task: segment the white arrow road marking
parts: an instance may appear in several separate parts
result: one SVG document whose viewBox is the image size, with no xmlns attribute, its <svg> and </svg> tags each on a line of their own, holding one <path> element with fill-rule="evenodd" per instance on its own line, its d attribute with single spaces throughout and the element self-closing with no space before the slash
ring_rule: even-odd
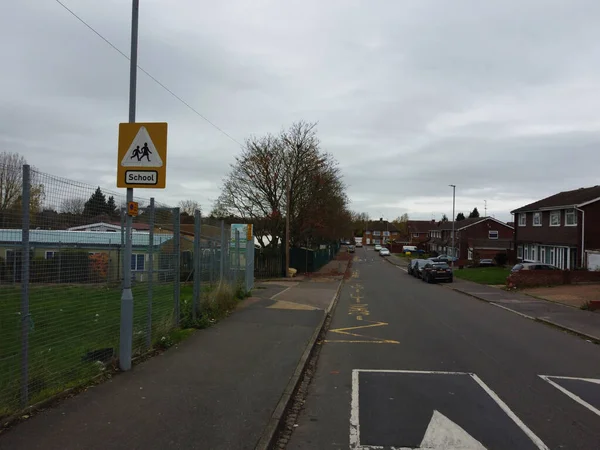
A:
<svg viewBox="0 0 600 450">
<path fill-rule="evenodd" d="M 486 448 L 458 425 L 436 410 L 434 410 L 432 417 L 420 446 L 421 449 L 469 450 L 486 450 Z"/>
<path fill-rule="evenodd" d="M 374 445 L 360 445 L 359 403 L 359 372 L 401 373 L 412 374 L 428 374 L 461 375 L 470 376 L 503 411 L 529 438 L 536 447 L 541 450 L 550 450 L 538 436 L 534 434 L 498 396 L 492 389 L 488 386 L 474 373 L 460 372 L 428 371 L 361 369 L 353 369 L 352 377 L 350 432 L 350 448 L 356 450 L 370 450 L 381 449 L 385 447 Z M 458 425 L 436 410 L 434 410 L 423 439 L 419 447 L 413 449 L 406 447 L 390 447 L 394 450 L 487 450 L 484 446 Z M 556 385 L 558 389 L 572 395 L 573 394 Z M 584 379 L 600 384 L 600 380 Z M 544 379 L 554 385 L 547 377 L 540 375 Z M 567 377 L 554 377 L 558 379 Z"/>
</svg>

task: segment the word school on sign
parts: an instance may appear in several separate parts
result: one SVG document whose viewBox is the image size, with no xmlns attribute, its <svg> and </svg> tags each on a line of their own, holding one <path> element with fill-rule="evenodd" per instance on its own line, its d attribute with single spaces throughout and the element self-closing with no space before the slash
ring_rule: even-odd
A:
<svg viewBox="0 0 600 450">
<path fill-rule="evenodd" d="M 153 185 L 157 184 L 158 180 L 158 173 L 155 171 L 126 171 L 125 178 L 126 176 L 126 183 L 131 184 L 144 184 Z"/>
</svg>

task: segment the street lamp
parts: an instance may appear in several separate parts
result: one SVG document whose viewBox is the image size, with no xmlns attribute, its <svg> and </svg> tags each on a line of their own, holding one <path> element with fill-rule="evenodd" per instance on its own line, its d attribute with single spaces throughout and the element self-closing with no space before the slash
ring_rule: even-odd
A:
<svg viewBox="0 0 600 450">
<path fill-rule="evenodd" d="M 455 248 L 455 195 L 456 185 L 448 185 L 453 188 L 453 202 L 452 223 L 452 254 L 451 265 L 452 269 L 454 268 Z"/>
</svg>

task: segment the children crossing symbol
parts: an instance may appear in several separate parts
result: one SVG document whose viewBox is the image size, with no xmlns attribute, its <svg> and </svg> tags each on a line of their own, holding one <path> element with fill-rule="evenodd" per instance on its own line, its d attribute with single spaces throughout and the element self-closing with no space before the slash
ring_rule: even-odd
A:
<svg viewBox="0 0 600 450">
<path fill-rule="evenodd" d="M 126 167 L 162 167 L 163 163 L 149 134 L 145 126 L 141 126 L 138 132 L 132 142 L 127 152 L 121 162 L 121 166 Z"/>
</svg>

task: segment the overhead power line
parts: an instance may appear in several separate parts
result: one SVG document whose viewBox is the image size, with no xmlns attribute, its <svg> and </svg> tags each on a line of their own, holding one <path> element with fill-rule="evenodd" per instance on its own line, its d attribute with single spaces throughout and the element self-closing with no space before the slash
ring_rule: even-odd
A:
<svg viewBox="0 0 600 450">
<path fill-rule="evenodd" d="M 155 77 L 139 65 L 136 67 L 176 99 L 201 118 L 213 127 L 238 145 L 243 146 L 240 142 L 233 137 L 206 117 Z M 122 51 L 109 40 L 63 3 L 59 0 L 54 0 L 74 17 L 121 55 L 129 61 L 130 57 Z"/>
</svg>

